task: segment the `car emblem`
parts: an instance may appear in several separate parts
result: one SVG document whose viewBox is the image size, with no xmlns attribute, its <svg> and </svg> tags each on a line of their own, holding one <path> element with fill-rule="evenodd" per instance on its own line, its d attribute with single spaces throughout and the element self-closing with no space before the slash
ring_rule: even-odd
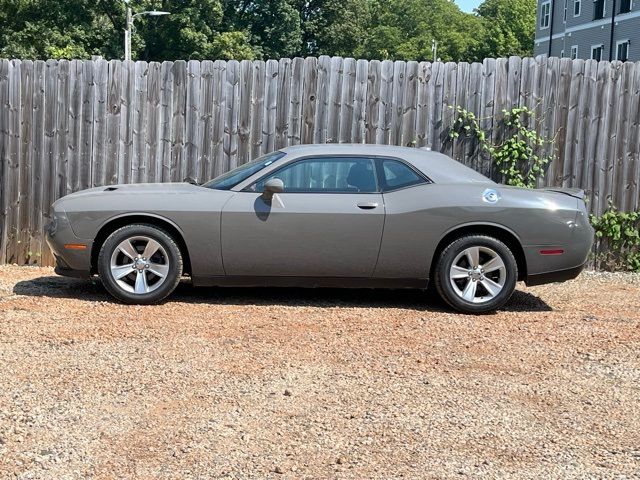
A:
<svg viewBox="0 0 640 480">
<path fill-rule="evenodd" d="M 499 193 L 496 190 L 492 189 L 486 189 L 483 193 L 483 201 L 493 204 L 498 202 L 501 198 Z"/>
</svg>

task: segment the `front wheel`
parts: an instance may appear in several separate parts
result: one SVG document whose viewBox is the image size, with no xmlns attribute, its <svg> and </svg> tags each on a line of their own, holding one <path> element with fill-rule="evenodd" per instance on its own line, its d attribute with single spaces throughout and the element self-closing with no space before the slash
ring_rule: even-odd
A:
<svg viewBox="0 0 640 480">
<path fill-rule="evenodd" d="M 511 250 L 501 241 L 492 237 L 481 235 L 468 235 L 455 240 L 444 249 L 438 261 L 434 274 L 436 288 L 441 297 L 453 308 L 465 313 L 484 313 L 496 310 L 503 306 L 509 299 L 514 291 L 518 275 L 517 263 Z"/>
<path fill-rule="evenodd" d="M 132 304 L 153 304 L 161 301 L 175 289 L 182 275 L 183 263 L 180 250 L 173 238 L 162 229 L 149 224 L 133 224 L 121 228 L 113 232 L 102 245 L 98 259 L 98 273 L 107 291 L 122 302 Z"/>
</svg>

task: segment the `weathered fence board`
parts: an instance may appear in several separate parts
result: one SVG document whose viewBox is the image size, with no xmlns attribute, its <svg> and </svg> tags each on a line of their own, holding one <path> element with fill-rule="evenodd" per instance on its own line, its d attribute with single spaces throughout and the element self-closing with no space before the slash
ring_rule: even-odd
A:
<svg viewBox="0 0 640 480">
<path fill-rule="evenodd" d="M 380 143 L 426 147 L 453 155 L 458 160 L 499 181 L 500 174 L 474 137 L 450 140 L 449 131 L 456 117 L 455 105 L 474 113 L 491 140 L 500 143 L 505 133 L 499 128 L 504 110 L 523 105 L 538 113 L 537 131 L 555 142 L 540 148 L 540 154 L 555 156 L 540 184 L 584 188 L 589 196 L 589 210 L 599 214 L 611 203 L 626 211 L 640 208 L 640 64 L 546 58 L 486 59 L 482 64 L 382 61 L 323 56 L 263 61 L 182 61 L 158 63 L 107 61 L 38 61 L 0 60 L 0 262 L 51 264 L 53 259 L 42 238 L 51 203 L 64 194 L 90 187 L 116 183 L 181 181 L 187 175 L 201 182 L 278 148 L 305 143 Z"/>
</svg>

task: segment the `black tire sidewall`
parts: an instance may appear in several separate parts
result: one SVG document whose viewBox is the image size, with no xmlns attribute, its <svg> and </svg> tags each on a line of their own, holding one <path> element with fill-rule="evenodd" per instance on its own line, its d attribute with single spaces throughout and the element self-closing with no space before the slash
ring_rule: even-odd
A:
<svg viewBox="0 0 640 480">
<path fill-rule="evenodd" d="M 451 307 L 464 313 L 477 314 L 493 312 L 506 304 L 514 292 L 518 276 L 518 269 L 516 260 L 511 250 L 501 241 L 493 237 L 482 235 L 467 235 L 452 242 L 443 250 L 436 267 L 435 276 L 436 287 L 440 295 Z M 503 289 L 495 298 L 488 302 L 480 304 L 475 304 L 460 298 L 451 285 L 449 279 L 449 272 L 455 258 L 464 250 L 474 246 L 491 248 L 502 258 L 506 268 L 506 279 Z"/>
<path fill-rule="evenodd" d="M 97 263 L 99 276 L 108 292 L 117 299 L 127 304 L 151 304 L 158 303 L 172 293 L 179 282 L 182 275 L 183 265 L 182 257 L 179 247 L 169 233 L 153 225 L 143 224 L 134 224 L 119 228 L 108 237 L 101 247 Z M 135 236 L 147 236 L 158 242 L 166 251 L 169 262 L 169 271 L 166 279 L 160 287 L 147 294 L 133 294 L 122 289 L 111 275 L 110 266 L 110 259 L 115 248 L 124 240 Z"/>
</svg>

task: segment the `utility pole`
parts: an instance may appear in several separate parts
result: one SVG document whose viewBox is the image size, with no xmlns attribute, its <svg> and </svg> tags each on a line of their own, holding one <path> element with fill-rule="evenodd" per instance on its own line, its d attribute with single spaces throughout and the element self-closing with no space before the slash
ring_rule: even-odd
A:
<svg viewBox="0 0 640 480">
<path fill-rule="evenodd" d="M 437 60 L 437 56 L 438 42 L 434 39 L 432 39 L 432 47 L 431 47 L 433 55 L 433 62 L 435 63 Z"/>
<path fill-rule="evenodd" d="M 125 40 L 125 61 L 131 61 L 131 35 L 133 20 L 132 15 L 132 11 L 130 5 L 129 0 L 125 0 L 126 6 L 126 26 L 124 34 Z"/>
<path fill-rule="evenodd" d="M 159 16 L 170 15 L 170 12 L 151 10 L 153 11 L 146 11 L 133 14 L 130 5 L 130 0 L 123 0 L 126 5 L 126 28 L 124 32 L 125 52 L 125 60 L 132 60 L 132 49 L 131 45 L 132 41 L 132 36 L 134 28 L 134 21 L 137 17 L 146 15 L 147 16 Z"/>
</svg>

